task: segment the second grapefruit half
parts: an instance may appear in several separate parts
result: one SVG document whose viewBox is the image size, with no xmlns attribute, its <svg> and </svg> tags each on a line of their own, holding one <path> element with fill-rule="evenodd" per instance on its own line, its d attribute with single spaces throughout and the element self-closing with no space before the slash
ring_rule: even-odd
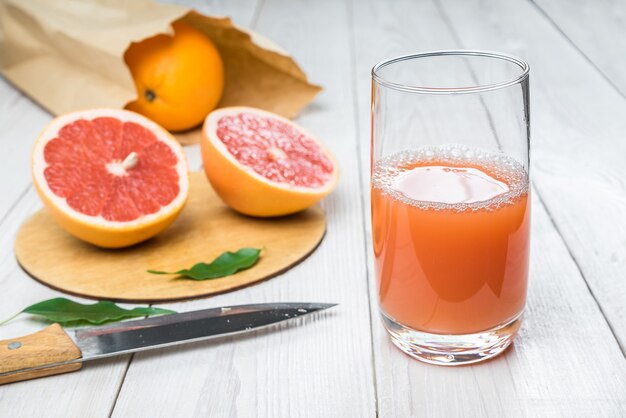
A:
<svg viewBox="0 0 626 418">
<path fill-rule="evenodd" d="M 289 120 L 273 113 L 250 107 L 230 107 L 216 110 L 209 114 L 204 124 L 201 145 L 205 172 L 214 189 L 226 204 L 243 214 L 261 217 L 282 216 L 300 211 L 314 204 L 330 193 L 337 184 L 339 173 L 337 164 L 331 153 L 312 135 Z"/>
</svg>

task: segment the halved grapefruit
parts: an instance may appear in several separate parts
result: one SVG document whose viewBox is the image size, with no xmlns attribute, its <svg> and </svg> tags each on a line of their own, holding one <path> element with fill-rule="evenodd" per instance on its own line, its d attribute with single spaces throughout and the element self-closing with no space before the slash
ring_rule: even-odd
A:
<svg viewBox="0 0 626 418">
<path fill-rule="evenodd" d="M 314 204 L 330 193 L 336 185 L 339 175 L 337 163 L 329 151 L 312 135 L 289 120 L 273 113 L 250 107 L 229 107 L 216 110 L 209 114 L 203 126 L 201 146 L 204 166 L 207 177 L 217 193 L 227 205 L 241 213 L 253 216 L 266 217 L 280 216 L 300 211 Z"/>
<path fill-rule="evenodd" d="M 102 247 L 124 247 L 146 240 L 163 230 L 175 220 L 187 200 L 189 187 L 186 159 L 180 145 L 166 130 L 145 117 L 131 111 L 112 109 L 97 109 L 70 113 L 54 119 L 40 135 L 34 146 L 32 168 L 34 184 L 44 204 L 61 226 L 76 237 Z"/>
</svg>

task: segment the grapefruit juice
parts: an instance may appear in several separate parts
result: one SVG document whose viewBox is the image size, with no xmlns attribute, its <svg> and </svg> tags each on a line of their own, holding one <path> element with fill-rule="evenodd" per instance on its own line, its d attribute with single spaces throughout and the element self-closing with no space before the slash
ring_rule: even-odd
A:
<svg viewBox="0 0 626 418">
<path fill-rule="evenodd" d="M 371 188 L 373 240 L 380 306 L 386 319 L 415 331 L 433 334 L 472 334 L 492 329 L 515 320 L 521 313 L 525 304 L 528 270 L 530 210 L 529 206 L 528 175 L 523 166 L 509 157 L 462 146 L 420 148 L 414 151 L 404 151 L 379 160 L 373 167 Z"/>
</svg>

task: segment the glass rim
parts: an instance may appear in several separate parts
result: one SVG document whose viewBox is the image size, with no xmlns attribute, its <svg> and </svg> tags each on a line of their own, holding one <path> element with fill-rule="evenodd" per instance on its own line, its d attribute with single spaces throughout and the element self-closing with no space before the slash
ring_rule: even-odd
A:
<svg viewBox="0 0 626 418">
<path fill-rule="evenodd" d="M 372 68 L 371 73 L 372 79 L 378 84 L 391 89 L 400 91 L 427 94 L 455 94 L 474 93 L 490 91 L 505 88 L 517 84 L 528 78 L 530 70 L 529 64 L 525 61 L 517 57 L 507 54 L 489 51 L 475 50 L 440 50 L 404 55 L 381 61 Z M 382 77 L 378 72 L 385 67 L 403 61 L 434 56 L 474 56 L 491 58 L 495 58 L 513 63 L 520 67 L 521 71 L 516 77 L 498 83 L 472 86 L 468 87 L 438 87 L 412 86 L 389 81 Z"/>
</svg>

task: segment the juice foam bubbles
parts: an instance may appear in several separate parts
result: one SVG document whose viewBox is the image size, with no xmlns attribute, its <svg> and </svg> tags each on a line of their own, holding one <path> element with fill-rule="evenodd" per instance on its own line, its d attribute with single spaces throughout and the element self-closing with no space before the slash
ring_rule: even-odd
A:
<svg viewBox="0 0 626 418">
<path fill-rule="evenodd" d="M 528 175 L 523 166 L 509 157 L 463 146 L 423 148 L 394 154 L 378 161 L 373 170 L 372 185 L 372 216 L 374 249 L 381 307 L 385 315 L 413 329 L 432 333 L 463 334 L 487 330 L 512 319 L 522 311 L 525 301 L 528 266 L 529 223 Z"/>
</svg>

